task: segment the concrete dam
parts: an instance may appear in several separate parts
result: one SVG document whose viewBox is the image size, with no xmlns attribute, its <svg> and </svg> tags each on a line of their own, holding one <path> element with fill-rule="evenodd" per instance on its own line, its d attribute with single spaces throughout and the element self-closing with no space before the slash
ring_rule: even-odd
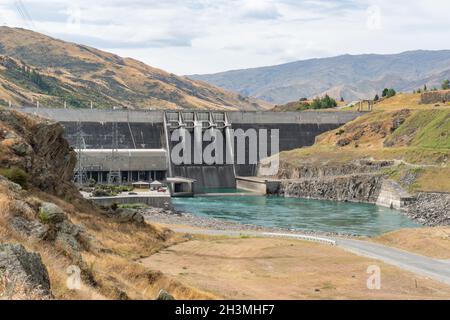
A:
<svg viewBox="0 0 450 320">
<path fill-rule="evenodd" d="M 360 116 L 360 112 L 313 111 L 303 112 L 235 112 L 192 110 L 140 110 L 59 109 L 41 108 L 20 108 L 25 112 L 38 115 L 61 123 L 65 128 L 65 135 L 70 144 L 78 153 L 79 168 L 86 179 L 92 179 L 100 183 L 110 182 L 113 174 L 122 182 L 163 180 L 170 177 L 181 177 L 195 180 L 194 185 L 196 190 L 216 188 L 236 188 L 236 176 L 256 176 L 260 154 L 256 155 L 256 163 L 248 161 L 257 146 L 262 146 L 267 140 L 266 153 L 268 157 L 279 152 L 312 145 L 317 135 L 336 128 Z M 201 159 L 195 159 L 199 153 L 205 152 L 210 144 L 216 145 L 213 156 L 222 153 L 233 160 L 212 163 Z M 172 158 L 180 143 L 183 148 L 180 154 L 183 160 L 180 164 Z M 210 129 L 214 137 L 207 141 L 198 139 Z M 238 161 L 239 153 L 235 150 L 244 152 L 245 164 Z M 223 143 L 218 143 L 218 135 L 225 137 Z M 237 133 L 243 135 L 238 146 L 239 137 Z M 248 131 L 256 133 L 253 137 Z M 276 136 L 277 145 L 273 144 Z M 180 139 L 172 139 L 176 135 Z"/>
</svg>

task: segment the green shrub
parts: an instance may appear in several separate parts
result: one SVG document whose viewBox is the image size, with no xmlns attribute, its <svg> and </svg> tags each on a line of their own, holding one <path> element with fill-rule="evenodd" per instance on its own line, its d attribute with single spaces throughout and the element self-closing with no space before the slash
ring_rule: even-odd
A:
<svg viewBox="0 0 450 320">
<path fill-rule="evenodd" d="M 48 223 L 50 221 L 50 217 L 49 213 L 44 210 L 42 209 L 44 208 L 40 208 L 38 216 L 39 220 L 43 223 Z"/>
<path fill-rule="evenodd" d="M 29 175 L 23 170 L 17 167 L 11 167 L 13 168 L 8 168 L 0 169 L 0 174 L 9 180 L 20 185 L 22 188 L 26 189 L 28 185 Z"/>
<path fill-rule="evenodd" d="M 337 106 L 337 102 L 334 99 L 327 95 L 324 95 L 326 96 L 320 98 L 318 97 L 313 100 L 310 106 L 311 109 L 324 109 L 333 108 Z"/>
</svg>

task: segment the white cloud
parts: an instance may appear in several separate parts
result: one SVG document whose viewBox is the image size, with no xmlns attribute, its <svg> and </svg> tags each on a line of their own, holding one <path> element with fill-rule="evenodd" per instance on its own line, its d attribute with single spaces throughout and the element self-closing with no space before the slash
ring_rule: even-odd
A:
<svg viewBox="0 0 450 320">
<path fill-rule="evenodd" d="M 179 74 L 203 73 L 275 64 L 301 59 L 336 55 L 347 53 L 391 53 L 417 49 L 450 49 L 450 39 L 447 34 L 450 24 L 447 14 L 450 8 L 450 2 L 443 0 L 424 1 L 420 0 L 340 0 L 336 1 L 314 0 L 134 0 L 127 1 L 115 0 L 21 0 L 32 18 L 32 22 L 38 31 L 67 40 L 86 44 L 123 55 L 135 57 L 151 65 Z M 15 5 L 17 0 L 0 0 L 0 23 L 28 28 L 31 24 L 19 14 Z M 80 26 L 74 28 L 80 20 Z"/>
</svg>

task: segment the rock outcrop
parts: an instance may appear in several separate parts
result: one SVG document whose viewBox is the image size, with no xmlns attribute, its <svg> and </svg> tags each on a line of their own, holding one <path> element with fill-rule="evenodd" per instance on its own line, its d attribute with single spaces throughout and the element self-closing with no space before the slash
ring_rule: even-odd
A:
<svg viewBox="0 0 450 320">
<path fill-rule="evenodd" d="M 310 198 L 310 199 L 342 201 L 376 203 L 380 190 L 382 177 L 379 175 L 349 175 L 347 176 L 329 177 L 313 179 L 285 180 L 281 183 L 280 194 L 289 197 Z"/>
<path fill-rule="evenodd" d="M 0 150 L 2 151 L 0 155 L 0 168 L 20 168 L 29 175 L 29 182 L 40 190 L 60 196 L 74 195 L 78 193 L 71 182 L 76 161 L 76 154 L 63 137 L 64 129 L 60 124 L 18 113 L 17 111 L 0 108 Z"/>
<path fill-rule="evenodd" d="M 48 296 L 51 294 L 50 287 L 50 282 L 48 272 L 39 254 L 28 252 L 21 244 L 0 244 L 0 274 L 5 273 L 17 281 L 23 282 L 30 287 L 39 291 L 44 296 Z"/>
<path fill-rule="evenodd" d="M 422 224 L 429 226 L 443 226 L 450 225 L 450 193 L 419 193 L 417 196 L 415 201 L 409 203 L 405 210 L 406 214 L 411 218 Z"/>
</svg>

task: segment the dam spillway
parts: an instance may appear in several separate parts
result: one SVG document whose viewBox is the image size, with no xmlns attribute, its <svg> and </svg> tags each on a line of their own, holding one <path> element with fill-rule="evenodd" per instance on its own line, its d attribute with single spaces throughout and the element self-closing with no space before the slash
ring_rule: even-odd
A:
<svg viewBox="0 0 450 320">
<path fill-rule="evenodd" d="M 190 149 L 196 144 L 194 130 L 206 131 L 212 127 L 226 137 L 229 131 L 265 130 L 270 133 L 276 130 L 279 137 L 278 146 L 280 152 L 313 145 L 317 135 L 336 128 L 363 114 L 359 112 L 326 111 L 288 112 L 219 111 L 189 110 L 123 110 L 27 108 L 19 108 L 20 111 L 38 115 L 61 123 L 65 128 L 65 137 L 73 148 L 83 150 L 85 169 L 89 177 L 101 183 L 108 181 L 108 174 L 112 167 L 121 166 L 121 177 L 125 182 L 161 180 L 170 176 L 176 176 L 195 179 L 195 189 L 212 188 L 232 188 L 236 187 L 235 176 L 255 176 L 257 172 L 257 164 L 252 163 L 238 164 L 211 164 L 194 162 L 178 164 L 171 163 L 170 154 L 175 145 L 168 137 L 177 129 L 190 134 Z M 255 141 L 245 140 L 245 156 L 249 159 L 249 153 L 254 143 L 260 144 L 261 137 L 257 136 Z M 118 149 L 114 165 L 111 157 L 106 156 L 111 149 Z M 227 141 L 221 148 L 236 150 L 236 142 L 232 141 L 232 147 Z M 268 156 L 272 155 L 273 147 L 269 141 L 267 148 Z M 117 141 L 113 144 L 113 130 L 116 130 Z M 209 143 L 201 142 L 203 150 Z"/>
</svg>

